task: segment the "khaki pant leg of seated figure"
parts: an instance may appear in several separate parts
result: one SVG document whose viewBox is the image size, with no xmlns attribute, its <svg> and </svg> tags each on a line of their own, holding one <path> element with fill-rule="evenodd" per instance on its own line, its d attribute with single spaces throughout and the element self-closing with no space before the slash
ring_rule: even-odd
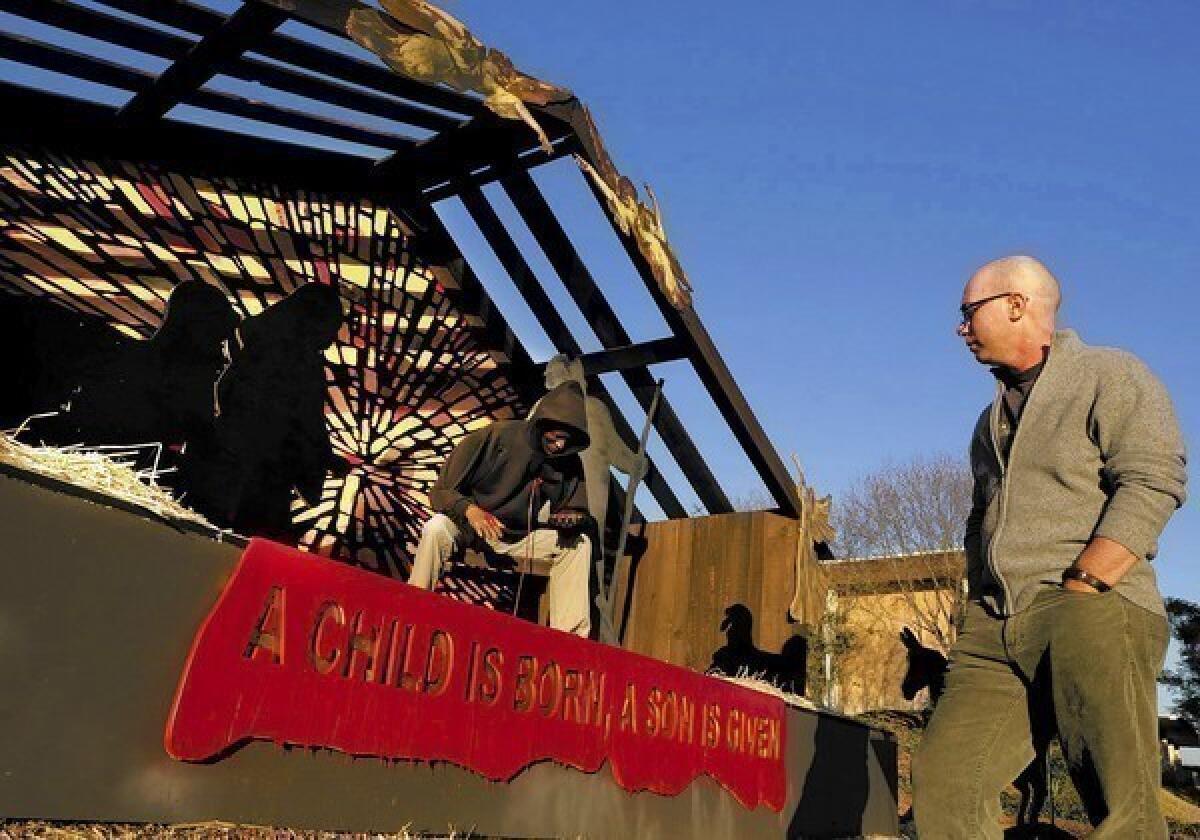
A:
<svg viewBox="0 0 1200 840">
<path fill-rule="evenodd" d="M 591 561 L 591 542 L 586 536 L 579 536 L 574 544 L 560 545 L 558 532 L 551 529 L 538 529 L 519 541 L 509 544 L 496 542 L 488 543 L 495 552 L 507 555 L 519 561 L 524 558 L 549 559 L 552 564 L 547 590 L 549 600 L 550 624 L 552 628 L 575 634 L 587 638 L 590 633 L 589 577 Z"/>
<path fill-rule="evenodd" d="M 548 585 L 550 620 L 551 627 L 587 638 L 590 634 L 590 613 L 589 580 L 592 551 L 591 543 L 587 536 L 580 536 L 574 546 L 560 551 L 553 564 Z"/>
<path fill-rule="evenodd" d="M 413 586 L 428 590 L 433 588 L 445 565 L 459 548 L 462 535 L 457 525 L 448 517 L 442 514 L 435 514 L 425 523 L 417 549 L 408 583 Z"/>
</svg>

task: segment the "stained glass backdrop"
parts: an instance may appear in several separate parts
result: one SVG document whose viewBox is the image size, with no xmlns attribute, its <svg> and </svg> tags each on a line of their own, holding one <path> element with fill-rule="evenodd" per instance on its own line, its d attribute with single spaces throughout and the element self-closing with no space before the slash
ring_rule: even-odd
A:
<svg viewBox="0 0 1200 840">
<path fill-rule="evenodd" d="M 311 507 L 296 500 L 293 520 L 306 528 L 301 544 L 312 551 L 395 576 L 405 576 L 426 512 L 426 492 L 443 460 L 463 434 L 492 420 L 522 415 L 527 409 L 477 336 L 476 325 L 455 308 L 447 291 L 451 275 L 417 257 L 411 232 L 389 210 L 360 197 L 316 193 L 238 178 L 186 175 L 142 163 L 75 159 L 35 149 L 8 148 L 0 159 L 0 283 L 9 291 L 53 299 L 57 304 L 97 317 L 131 337 L 147 339 L 162 322 L 169 290 L 184 279 L 199 280 L 222 289 L 242 317 L 257 314 L 305 282 L 331 283 L 340 289 L 349 314 L 336 342 L 326 353 L 326 418 L 335 452 L 354 466 L 344 478 L 327 476 L 320 501 Z M 473 600 L 494 600 L 498 593 L 494 579 L 482 583 L 469 578 L 448 586 Z"/>
</svg>

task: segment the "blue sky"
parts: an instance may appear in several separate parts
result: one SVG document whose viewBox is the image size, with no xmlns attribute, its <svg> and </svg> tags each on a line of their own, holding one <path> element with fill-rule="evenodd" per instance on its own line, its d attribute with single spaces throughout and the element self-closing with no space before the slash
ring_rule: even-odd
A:
<svg viewBox="0 0 1200 840">
<path fill-rule="evenodd" d="M 978 264 L 1013 251 L 1039 255 L 1061 277 L 1065 294 L 1064 321 L 1090 342 L 1122 346 L 1140 355 L 1168 384 L 1190 445 L 1200 439 L 1200 329 L 1195 322 L 1200 262 L 1200 55 L 1193 46 L 1200 8 L 1185 2 L 844 2 L 836 4 L 760 3 L 750 7 L 668 1 L 527 0 L 519 5 L 461 0 L 444 4 L 488 43 L 504 49 L 524 70 L 571 88 L 591 106 L 618 165 L 637 181 L 650 180 L 663 204 L 668 230 L 696 289 L 696 307 L 779 452 L 800 457 L 811 484 L 835 496 L 868 471 L 924 454 L 963 451 L 972 420 L 991 392 L 990 376 L 973 362 L 952 332 L 962 283 Z M 663 335 L 663 323 L 572 165 L 564 160 L 535 175 L 636 341 Z M 732 497 L 762 493 L 757 477 L 685 364 L 663 366 L 670 398 Z M 438 208 L 534 357 L 546 358 L 551 349 L 453 200 Z M 1199 600 L 1200 513 L 1189 502 L 1165 533 L 1158 567 L 1165 592 Z M 589 333 L 524 231 L 514 224 L 514 234 L 581 337 Z M 0 61 L 0 76 L 59 87 L 51 77 Z M 501 194 L 490 189 L 502 216 L 513 218 Z M 103 101 L 122 101 L 100 88 L 84 92 Z M 232 0 L 204 0 L 210 6 L 232 9 Z M 246 92 L 226 79 L 213 85 Z"/>
<path fill-rule="evenodd" d="M 977 265 L 1010 252 L 1037 254 L 1061 277 L 1065 296 L 1063 321 L 1090 342 L 1125 347 L 1142 357 L 1169 387 L 1191 448 L 1200 438 L 1200 147 L 1200 55 L 1194 44 L 1200 8 L 1186 3 L 941 2 L 738 5 L 530 0 L 519 6 L 474 2 L 447 3 L 486 42 L 505 49 L 521 68 L 571 88 L 592 108 L 618 165 L 637 181 L 650 180 L 663 204 L 669 232 L 696 288 L 696 307 L 781 454 L 797 453 L 817 489 L 835 494 L 865 472 L 930 452 L 963 452 L 972 421 L 991 393 L 991 376 L 968 355 L 952 331 L 962 284 Z M 691 429 L 733 496 L 757 491 L 753 473 L 683 373 L 667 369 L 668 394 L 704 421 Z M 1191 501 L 1174 518 L 1163 538 L 1158 568 L 1165 592 L 1200 601 L 1200 515 Z M 637 281 L 598 245 L 592 267 L 614 299 L 623 287 L 635 301 Z M 559 209 L 587 218 L 589 209 L 567 196 L 574 173 L 566 167 L 538 176 Z M 620 313 L 654 337 L 655 320 L 635 308 Z M 580 220 L 572 233 L 589 244 L 589 228 Z"/>
</svg>

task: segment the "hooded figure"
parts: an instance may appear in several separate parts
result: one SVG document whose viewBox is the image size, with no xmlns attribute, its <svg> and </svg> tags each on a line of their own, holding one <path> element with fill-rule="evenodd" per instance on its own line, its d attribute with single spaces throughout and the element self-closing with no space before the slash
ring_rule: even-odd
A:
<svg viewBox="0 0 1200 840">
<path fill-rule="evenodd" d="M 246 533 L 287 540 L 291 537 L 291 505 L 294 489 L 310 504 L 318 502 L 327 470 L 337 467 L 324 417 L 325 381 L 323 351 L 334 341 L 345 317 L 336 288 L 309 283 L 257 316 L 246 319 L 235 332 L 230 363 L 216 388 L 216 416 L 208 435 L 187 450 L 182 484 L 189 503 L 215 523 Z"/>
<path fill-rule="evenodd" d="M 548 393 L 526 420 L 499 421 L 466 436 L 450 454 L 429 494 L 433 511 L 445 514 L 460 526 L 470 528 L 464 513 L 472 502 L 498 518 L 510 537 L 527 534 L 548 502 L 550 514 L 566 510 L 588 511 L 588 503 L 583 466 L 578 453 L 590 446 L 583 394 L 577 383 L 567 381 Z M 563 430 L 570 436 L 565 448 L 555 456 L 544 452 L 541 440 L 544 431 Z"/>
<path fill-rule="evenodd" d="M 584 393 L 587 427 L 590 443 L 580 454 L 584 471 L 588 502 L 587 508 L 598 529 L 602 536 L 607 520 L 612 467 L 629 476 L 639 480 L 644 477 L 647 461 L 627 446 L 616 431 L 607 405 L 597 397 L 586 395 L 586 380 L 582 363 L 579 359 L 572 359 L 564 354 L 558 354 L 548 362 L 545 371 L 545 382 L 547 389 L 552 390 L 566 382 L 576 382 Z"/>
<path fill-rule="evenodd" d="M 451 453 L 429 495 L 434 514 L 423 529 L 408 584 L 431 590 L 449 559 L 468 544 L 483 544 L 490 552 L 518 559 L 549 559 L 552 565 L 547 589 L 551 627 L 586 637 L 590 631 L 589 573 L 591 562 L 591 541 L 576 522 L 571 534 L 557 529 L 566 520 L 587 519 L 587 495 L 583 468 L 578 453 L 589 445 L 583 394 L 577 382 L 566 382 L 545 395 L 527 420 L 500 421 L 466 435 Z"/>
</svg>

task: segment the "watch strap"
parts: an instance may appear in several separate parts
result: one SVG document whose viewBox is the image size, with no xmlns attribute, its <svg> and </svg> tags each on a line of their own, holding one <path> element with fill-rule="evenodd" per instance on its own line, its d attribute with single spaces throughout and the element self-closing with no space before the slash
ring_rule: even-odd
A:
<svg viewBox="0 0 1200 840">
<path fill-rule="evenodd" d="M 1070 566 L 1063 571 L 1062 576 L 1063 583 L 1070 579 L 1076 580 L 1094 588 L 1097 592 L 1102 593 L 1110 591 L 1113 587 L 1098 577 L 1076 566 Z"/>
</svg>

